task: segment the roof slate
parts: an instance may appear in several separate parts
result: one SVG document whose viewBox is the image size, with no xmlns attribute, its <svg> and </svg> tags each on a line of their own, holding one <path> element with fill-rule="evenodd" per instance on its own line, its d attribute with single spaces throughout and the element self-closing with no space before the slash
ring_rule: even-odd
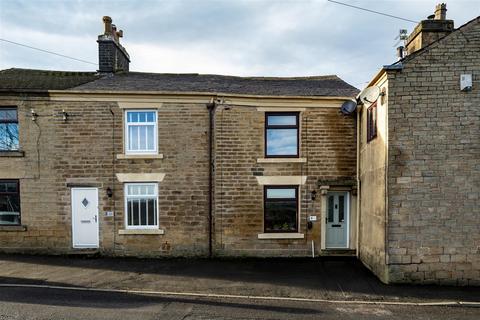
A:
<svg viewBox="0 0 480 320">
<path fill-rule="evenodd" d="M 64 90 L 87 91 L 148 91 L 180 93 L 184 92 L 201 93 L 259 95 L 272 96 L 317 96 L 340 97 L 353 97 L 360 91 L 336 76 L 290 77 L 242 77 L 218 75 L 186 74 L 171 74 L 130 72 L 102 75 L 92 72 L 84 72 L 50 71 L 12 68 L 0 71 L 0 89 L 31 90 Z"/>
<path fill-rule="evenodd" d="M 94 72 L 81 72 L 40 70 L 12 68 L 10 69 L 0 70 L 0 90 L 20 90 L 24 91 L 33 90 L 62 90 L 74 87 L 98 79 L 100 76 Z"/>
<path fill-rule="evenodd" d="M 257 95 L 282 96 L 355 96 L 359 90 L 345 82 L 336 76 L 302 77 L 283 78 L 275 77 L 241 77 L 218 75 L 184 74 L 169 74 L 149 73 L 129 72 L 110 75 L 74 88 L 72 90 L 145 91 L 184 92 L 191 92 Z"/>
</svg>

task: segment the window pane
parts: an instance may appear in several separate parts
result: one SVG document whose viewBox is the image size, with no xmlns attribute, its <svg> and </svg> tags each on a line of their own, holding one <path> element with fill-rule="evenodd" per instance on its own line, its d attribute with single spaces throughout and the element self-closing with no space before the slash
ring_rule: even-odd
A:
<svg viewBox="0 0 480 320">
<path fill-rule="evenodd" d="M 127 194 L 129 195 L 133 195 L 138 194 L 137 191 L 137 185 L 128 185 L 127 188 Z"/>
<path fill-rule="evenodd" d="M 147 138 L 146 136 L 147 142 L 147 147 L 146 145 L 147 150 L 153 150 L 155 149 L 154 144 L 154 126 L 149 125 L 149 126 L 145 127 L 147 128 Z"/>
<path fill-rule="evenodd" d="M 9 225 L 11 224 L 16 225 L 20 224 L 20 200 L 19 195 L 12 195 L 0 194 L 0 224 L 5 224 Z"/>
<path fill-rule="evenodd" d="M 128 200 L 127 203 L 127 223 L 130 227 L 131 226 L 133 222 L 132 223 L 133 209 L 133 202 L 132 200 Z"/>
<path fill-rule="evenodd" d="M 267 188 L 267 198 L 271 199 L 278 198 L 291 198 L 295 199 L 296 197 L 296 189 L 292 188 L 284 189 L 271 188 Z"/>
<path fill-rule="evenodd" d="M 297 116 L 291 115 L 286 116 L 278 115 L 272 116 L 274 115 L 270 116 L 267 116 L 267 124 L 270 125 L 297 125 Z"/>
<path fill-rule="evenodd" d="M 297 155 L 297 129 L 267 129 L 267 155 Z"/>
<path fill-rule="evenodd" d="M 344 196 L 339 196 L 339 222 L 343 222 L 344 220 L 344 203 L 345 199 Z"/>
<path fill-rule="evenodd" d="M 127 113 L 128 115 L 128 122 L 138 122 L 138 112 L 129 112 Z"/>
<path fill-rule="evenodd" d="M 147 122 L 155 122 L 155 112 L 148 112 L 147 115 Z"/>
<path fill-rule="evenodd" d="M 19 123 L 0 123 L 0 150 L 18 150 L 19 145 L 18 124 Z"/>
<path fill-rule="evenodd" d="M 132 210 L 133 217 L 133 221 L 132 221 L 134 226 L 138 226 L 139 224 L 140 208 L 139 204 L 139 200 L 136 199 L 131 201 L 133 201 L 133 212 Z"/>
<path fill-rule="evenodd" d="M 155 122 L 155 111 L 139 112 L 136 111 L 130 112 L 131 111 L 127 112 L 127 121 L 133 123 Z"/>
<path fill-rule="evenodd" d="M 146 186 L 145 193 L 147 195 L 155 195 L 155 189 L 154 185 L 146 185 L 145 188 Z"/>
<path fill-rule="evenodd" d="M 334 196 L 329 196 L 328 201 L 328 222 L 334 222 Z"/>
<path fill-rule="evenodd" d="M 148 212 L 148 219 L 149 225 L 155 225 L 157 224 L 156 219 L 156 200 L 154 199 L 149 199 L 147 200 Z"/>
<path fill-rule="evenodd" d="M 139 145 L 138 136 L 139 135 L 138 126 L 130 126 L 129 129 L 129 149 L 132 150 L 137 150 L 139 149 Z"/>
<path fill-rule="evenodd" d="M 11 192 L 18 193 L 17 186 L 19 185 L 15 182 L 6 182 L 4 183 L 5 187 L 5 191 L 7 192 Z"/>
<path fill-rule="evenodd" d="M 146 150 L 146 127 L 144 126 L 140 126 L 138 127 L 139 133 L 139 150 Z"/>
<path fill-rule="evenodd" d="M 139 200 L 140 206 L 140 220 L 139 225 L 147 225 L 147 217 L 146 219 L 147 211 L 147 200 L 145 199 L 141 199 Z"/>
<path fill-rule="evenodd" d="M 155 195 L 155 185 L 151 184 L 142 184 L 138 183 L 140 184 L 128 184 L 127 189 L 127 193 L 129 196 L 148 195 L 150 196 Z"/>
<path fill-rule="evenodd" d="M 0 109 L 0 121 L 17 121 L 17 113 L 16 109 Z"/>
<path fill-rule="evenodd" d="M 290 232 L 297 231 L 297 206 L 296 201 L 265 201 L 265 232 Z"/>
</svg>

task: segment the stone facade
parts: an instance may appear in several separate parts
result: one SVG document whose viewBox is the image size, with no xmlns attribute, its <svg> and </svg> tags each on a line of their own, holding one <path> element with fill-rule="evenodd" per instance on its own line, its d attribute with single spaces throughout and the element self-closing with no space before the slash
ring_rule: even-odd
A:
<svg viewBox="0 0 480 320">
<path fill-rule="evenodd" d="M 111 97 L 102 102 L 98 99 L 73 96 L 66 100 L 49 98 L 4 96 L 0 100 L 0 105 L 17 106 L 19 116 L 20 144 L 23 156 L 3 154 L 0 158 L 0 178 L 20 179 L 21 217 L 22 227 L 0 227 L 0 246 L 2 251 L 60 254 L 86 251 L 72 248 L 72 224 L 71 187 L 99 187 L 99 202 L 100 254 L 121 256 L 205 256 L 209 255 L 209 148 L 209 115 L 206 98 L 203 103 L 173 102 L 153 103 L 158 113 L 158 146 L 161 157 L 130 157 L 124 153 L 124 104 L 116 102 L 119 97 Z M 285 162 L 261 163 L 257 162 L 264 154 L 264 130 L 265 112 L 254 106 L 218 106 L 215 113 L 214 132 L 214 150 L 213 254 L 233 256 L 311 256 L 313 240 L 315 255 L 322 254 L 321 225 L 322 195 L 312 201 L 310 192 L 318 190 L 318 179 L 354 180 L 356 163 L 355 150 L 355 119 L 341 115 L 338 110 L 343 100 L 324 101 L 320 99 L 316 106 L 292 109 L 300 111 L 300 128 L 301 162 L 290 159 Z M 300 186 L 300 213 L 299 232 L 305 235 L 300 239 L 259 239 L 258 234 L 263 232 L 263 187 L 255 178 L 268 176 L 306 176 L 306 183 Z M 165 234 L 125 234 L 124 189 L 118 175 L 144 174 L 161 173 L 166 176 L 159 184 L 159 227 Z M 355 196 L 352 192 L 351 228 L 350 247 L 354 250 L 356 243 Z M 316 215 L 320 219 L 307 229 L 307 215 Z M 352 191 L 351 186 L 337 186 L 332 189 Z M 31 108 L 38 116 L 32 121 L 30 112 Z M 108 198 L 107 187 L 112 190 L 113 196 Z M 114 211 L 114 216 L 106 216 L 108 211 Z M 67 113 L 67 120 L 63 121 L 63 112 Z"/>
<path fill-rule="evenodd" d="M 21 216 L 23 228 L 0 227 L 0 246 L 2 251 L 24 252 L 65 253 L 73 252 L 71 233 L 71 188 L 77 186 L 99 187 L 100 252 L 107 254 L 140 256 L 197 255 L 208 255 L 208 138 L 208 113 L 204 104 L 167 104 L 158 109 L 159 125 L 158 132 L 160 153 L 164 155 L 163 159 L 124 159 L 118 155 L 123 155 L 123 110 L 119 108 L 117 103 L 106 102 L 60 102 L 2 98 L 0 104 L 18 106 L 21 150 L 25 152 L 23 157 L 0 157 L 0 178 L 20 179 Z M 159 185 L 159 227 L 165 231 L 164 235 L 119 234 L 125 228 L 123 185 L 116 177 L 116 173 L 145 173 L 166 172 L 165 178 Z M 30 117 L 30 109 L 34 109 L 38 116 L 34 122 Z M 113 197 L 109 198 L 105 192 L 109 186 L 113 191 Z M 62 110 L 68 113 L 68 121 L 62 121 Z M 105 216 L 106 211 L 114 211 L 114 217 Z"/>
<path fill-rule="evenodd" d="M 309 107 L 300 110 L 300 158 L 305 162 L 299 162 L 295 159 L 264 159 L 264 140 L 265 112 L 278 109 L 260 108 L 241 106 L 220 107 L 216 113 L 215 124 L 215 246 L 217 254 L 239 256 L 312 256 L 312 242 L 315 255 L 322 254 L 322 207 L 323 203 L 318 184 L 318 180 L 335 180 L 347 178 L 351 180 L 355 178 L 356 159 L 355 152 L 356 131 L 354 118 L 342 115 L 339 111 L 340 102 L 326 104 L 324 107 Z M 299 233 L 304 236 L 298 239 L 259 239 L 259 235 L 264 233 L 263 186 L 257 178 L 277 177 L 278 176 L 306 176 L 306 183 L 299 186 L 300 190 Z M 350 248 L 354 249 L 356 245 L 356 222 L 354 205 L 351 211 L 351 238 Z M 310 215 L 317 216 L 318 220 L 314 222 L 311 229 L 307 229 L 307 220 Z M 318 197 L 313 201 L 311 197 L 312 191 L 318 192 Z M 351 187 L 343 185 L 339 190 L 352 191 Z M 353 204 L 357 194 L 351 194 Z"/>
<path fill-rule="evenodd" d="M 386 174 L 381 172 L 388 183 L 387 190 L 388 195 L 384 203 L 386 209 L 381 219 L 386 219 L 386 260 L 382 262 L 364 258 L 364 262 L 386 282 L 411 282 L 474 285 L 480 284 L 480 166 L 480 112 L 480 90 L 478 82 L 480 71 L 480 18 L 476 18 L 457 31 L 405 59 L 402 70 L 385 70 L 386 85 L 388 89 L 384 109 L 388 114 L 387 124 L 382 133 L 388 143 L 377 142 L 384 145 L 387 157 L 380 155 L 380 159 L 385 159 Z M 366 198 L 363 193 L 376 194 L 375 186 L 362 179 L 362 204 L 361 219 L 373 214 L 365 204 Z M 473 74 L 473 90 L 464 92 L 460 90 L 460 74 Z M 373 160 L 373 155 L 360 160 L 366 162 Z M 360 252 L 373 248 L 363 248 L 361 243 Z M 381 85 L 380 79 L 371 84 Z M 378 225 L 377 231 L 381 232 L 382 226 Z M 368 170 L 359 174 L 368 175 Z"/>
</svg>

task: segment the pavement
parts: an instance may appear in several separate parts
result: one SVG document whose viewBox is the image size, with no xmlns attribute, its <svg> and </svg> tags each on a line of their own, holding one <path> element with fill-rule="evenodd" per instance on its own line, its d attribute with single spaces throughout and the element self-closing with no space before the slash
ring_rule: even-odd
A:
<svg viewBox="0 0 480 320">
<path fill-rule="evenodd" d="M 157 259 L 111 258 L 15 255 L 0 254 L 0 291 L 14 289 L 7 284 L 36 285 L 59 288 L 72 287 L 87 289 L 93 288 L 134 291 L 138 294 L 155 291 L 164 296 L 170 296 L 176 293 L 185 297 L 210 297 L 217 294 L 220 299 L 239 296 L 299 299 L 326 301 L 363 301 L 379 303 L 433 303 L 445 301 L 454 302 L 462 301 L 480 303 L 480 287 L 461 287 L 424 285 L 386 285 L 381 282 L 355 258 L 277 259 Z"/>
</svg>

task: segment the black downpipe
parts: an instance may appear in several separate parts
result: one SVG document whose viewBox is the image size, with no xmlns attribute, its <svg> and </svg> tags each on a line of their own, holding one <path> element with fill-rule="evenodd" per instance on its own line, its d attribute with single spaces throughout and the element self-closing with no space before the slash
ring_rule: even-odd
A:
<svg viewBox="0 0 480 320">
<path fill-rule="evenodd" d="M 209 258 L 213 257 L 213 181 L 214 167 L 213 154 L 214 118 L 216 106 L 215 100 L 213 98 L 206 106 L 209 112 L 209 138 L 208 142 L 209 156 L 209 195 L 208 212 L 209 234 Z"/>
</svg>

